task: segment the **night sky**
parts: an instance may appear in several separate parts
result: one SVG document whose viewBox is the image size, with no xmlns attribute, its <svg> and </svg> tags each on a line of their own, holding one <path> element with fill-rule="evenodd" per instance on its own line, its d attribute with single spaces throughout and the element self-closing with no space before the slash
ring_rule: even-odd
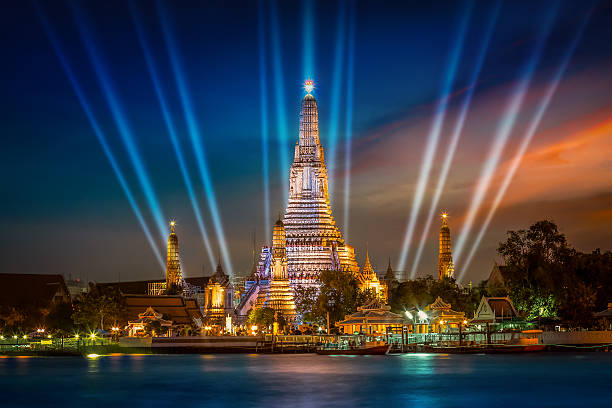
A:
<svg viewBox="0 0 612 408">
<path fill-rule="evenodd" d="M 416 271 L 417 277 L 436 272 L 439 210 L 449 211 L 453 245 L 459 242 L 484 167 L 492 171 L 459 259 L 465 260 L 524 139 L 557 74 L 561 78 L 468 268 L 457 261 L 457 273 L 464 271 L 463 283 L 485 279 L 497 258 L 496 249 L 507 230 L 525 228 L 541 218 L 553 219 L 578 250 L 612 250 L 612 2 L 567 1 L 483 2 L 357 2 L 133 2 L 15 2 L 4 6 L 0 19 L 2 48 L 0 127 L 2 135 L 1 272 L 56 273 L 100 281 L 148 279 L 162 277 L 159 253 L 165 259 L 164 223 L 176 219 L 185 276 L 208 275 L 222 253 L 217 235 L 222 228 L 234 274 L 247 274 L 251 267 L 253 233 L 259 246 L 266 244 L 278 212 L 286 207 L 286 185 L 297 135 L 299 108 L 305 76 L 314 78 L 319 109 L 320 133 L 332 179 L 331 202 L 335 218 L 362 265 L 367 244 L 374 268 L 398 267 L 423 163 L 431 164 L 403 269 L 411 270 L 454 129 L 467 95 L 473 97 Z M 136 28 L 148 49 L 181 152 L 209 242 L 207 251 Z M 149 231 L 156 255 L 109 160 L 110 151 Z M 444 110 L 438 143 L 430 161 L 424 160 L 432 126 Z M 105 153 L 74 88 L 75 83 L 108 146 Z M 344 225 L 346 174 L 350 177 L 349 225 Z M 270 211 L 265 215 L 264 168 L 268 169 Z M 349 174 L 345 172 L 347 128 L 352 143 Z M 522 84 L 525 91 L 515 114 L 509 114 Z M 499 129 L 508 124 L 506 142 L 499 145 Z M 217 226 L 210 205 L 213 195 L 218 211 Z M 496 147 L 500 160 L 487 167 Z M 474 75 L 483 49 L 482 69 Z M 198 158 L 205 160 L 205 178 Z"/>
</svg>

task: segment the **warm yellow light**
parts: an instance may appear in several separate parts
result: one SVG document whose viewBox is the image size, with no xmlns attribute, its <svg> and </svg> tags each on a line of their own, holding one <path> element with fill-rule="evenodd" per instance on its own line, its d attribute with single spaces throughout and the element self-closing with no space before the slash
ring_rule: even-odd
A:
<svg viewBox="0 0 612 408">
<path fill-rule="evenodd" d="M 95 337 L 95 333 L 91 333 L 90 336 L 90 338 L 94 339 Z"/>
<path fill-rule="evenodd" d="M 257 325 L 253 325 L 251 328 L 251 330 L 255 332 L 256 331 L 258 330 L 258 326 Z"/>
<path fill-rule="evenodd" d="M 79 339 L 77 338 L 79 338 L 79 334 L 75 334 L 75 338 Z"/>
<path fill-rule="evenodd" d="M 171 226 L 175 226 L 175 224 L 176 224 L 174 220 L 173 219 L 170 223 Z"/>
<path fill-rule="evenodd" d="M 447 218 L 448 216 L 449 215 L 445 212 L 443 213 L 442 214 L 442 218 Z"/>
<path fill-rule="evenodd" d="M 467 325 L 468 323 L 467 319 L 466 321 L 465 319 L 463 322 L 464 325 Z"/>
<path fill-rule="evenodd" d="M 27 335 L 23 335 L 23 339 L 27 339 Z"/>
<path fill-rule="evenodd" d="M 4 340 L 4 336 L 0 336 L 0 340 Z"/>
<path fill-rule="evenodd" d="M 442 325 L 445 323 L 444 320 L 441 320 L 439 323 Z"/>
<path fill-rule="evenodd" d="M 51 337 L 52 339 L 52 335 L 49 334 L 47 337 L 50 339 Z"/>
</svg>

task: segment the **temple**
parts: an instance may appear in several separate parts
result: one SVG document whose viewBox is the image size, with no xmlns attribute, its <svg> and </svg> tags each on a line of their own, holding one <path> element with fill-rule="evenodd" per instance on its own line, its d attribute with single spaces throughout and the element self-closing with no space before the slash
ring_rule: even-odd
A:
<svg viewBox="0 0 612 408">
<path fill-rule="evenodd" d="M 209 279 L 204 291 L 204 318 L 206 322 L 215 325 L 220 325 L 227 316 L 234 317 L 233 286 L 228 275 L 225 274 L 219 260 L 216 271 Z"/>
<path fill-rule="evenodd" d="M 441 216 L 442 220 L 442 225 L 440 230 L 439 241 L 438 275 L 440 281 L 446 278 L 454 278 L 454 266 L 452 257 L 451 244 L 450 229 L 447 222 L 448 214 L 443 212 Z"/>
<path fill-rule="evenodd" d="M 384 281 L 381 282 L 370 263 L 369 255 L 369 251 L 366 251 L 366 260 L 364 265 L 357 277 L 358 284 L 361 291 L 370 291 L 385 303 L 387 302 L 387 285 Z"/>
<path fill-rule="evenodd" d="M 278 314 L 282 314 L 286 321 L 293 322 L 296 318 L 296 307 L 294 301 L 294 294 L 289 282 L 287 271 L 287 257 L 285 231 L 284 225 L 279 216 L 273 230 L 273 241 L 270 278 L 268 284 L 264 286 L 260 289 L 258 301 L 257 303 L 259 307 L 265 307 L 274 309 Z"/>
<path fill-rule="evenodd" d="M 169 292 L 174 288 L 176 289 L 180 286 L 182 278 L 179 254 L 179 247 L 178 238 L 175 232 L 175 220 L 170 222 L 171 231 L 168 238 L 167 251 L 166 280 L 166 287 Z"/>
<path fill-rule="evenodd" d="M 315 285 L 320 272 L 324 270 L 347 270 L 357 274 L 360 270 L 355 260 L 354 248 L 345 243 L 332 215 L 329 199 L 328 178 L 323 149 L 319 137 L 317 101 L 312 94 L 312 82 L 307 81 L 305 88 L 308 92 L 302 101 L 301 106 L 298 142 L 295 147 L 294 158 L 290 173 L 290 187 L 287 207 L 283 220 L 286 233 L 287 270 L 289 280 L 292 285 Z"/>
</svg>

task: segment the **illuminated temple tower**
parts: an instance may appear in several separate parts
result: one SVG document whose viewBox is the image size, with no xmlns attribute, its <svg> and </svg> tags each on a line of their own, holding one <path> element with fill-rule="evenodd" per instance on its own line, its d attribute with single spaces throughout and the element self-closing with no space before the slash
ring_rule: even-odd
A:
<svg viewBox="0 0 612 408">
<path fill-rule="evenodd" d="M 271 277 L 268 290 L 260 292 L 265 294 L 264 307 L 268 307 L 273 309 L 278 312 L 283 314 L 286 320 L 291 321 L 295 320 L 296 316 L 296 310 L 293 291 L 290 286 L 287 271 L 287 260 L 286 241 L 284 224 L 279 218 L 274 227 L 273 232 L 273 241 L 271 271 Z"/>
<path fill-rule="evenodd" d="M 452 258 L 450 230 L 447 221 L 448 213 L 442 213 L 442 225 L 440 230 L 439 241 L 438 275 L 440 280 L 446 277 L 454 277 L 454 266 Z"/>
<path fill-rule="evenodd" d="M 347 270 L 358 274 L 359 269 L 355 259 L 354 248 L 345 244 L 333 218 L 329 200 L 328 178 L 323 149 L 319 139 L 317 100 L 311 94 L 313 88 L 312 81 L 307 81 L 305 87 L 307 94 L 302 100 L 300 113 L 299 138 L 295 148 L 294 158 L 290 173 L 290 188 L 287 208 L 283 221 L 286 232 L 287 270 L 289 279 L 292 285 L 303 285 L 314 284 L 322 270 Z"/>
<path fill-rule="evenodd" d="M 358 285 L 360 290 L 364 291 L 368 290 L 373 292 L 376 296 L 386 303 L 388 296 L 387 289 L 387 285 L 385 282 L 381 282 L 375 272 L 370 262 L 369 257 L 369 251 L 366 251 L 366 260 L 364 265 L 361 271 L 357 276 Z"/>
<path fill-rule="evenodd" d="M 166 290 L 179 287 L 182 279 L 181 269 L 179 255 L 179 247 L 178 238 L 175 232 L 175 222 L 171 220 L 170 225 L 171 230 L 168 238 L 167 251 L 166 281 Z"/>
</svg>

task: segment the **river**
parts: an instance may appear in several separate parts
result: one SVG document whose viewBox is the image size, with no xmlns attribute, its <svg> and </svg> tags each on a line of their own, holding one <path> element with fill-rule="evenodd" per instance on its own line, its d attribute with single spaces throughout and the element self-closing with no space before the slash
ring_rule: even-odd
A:
<svg viewBox="0 0 612 408">
<path fill-rule="evenodd" d="M 28 358 L 0 358 L 0 407 L 165 407 L 359 407 L 404 406 L 427 407 L 612 407 L 612 353 L 535 353 L 528 355 L 461 355 L 415 354 L 380 356 L 254 355 L 120 355 L 91 358 L 68 357 Z"/>
</svg>

